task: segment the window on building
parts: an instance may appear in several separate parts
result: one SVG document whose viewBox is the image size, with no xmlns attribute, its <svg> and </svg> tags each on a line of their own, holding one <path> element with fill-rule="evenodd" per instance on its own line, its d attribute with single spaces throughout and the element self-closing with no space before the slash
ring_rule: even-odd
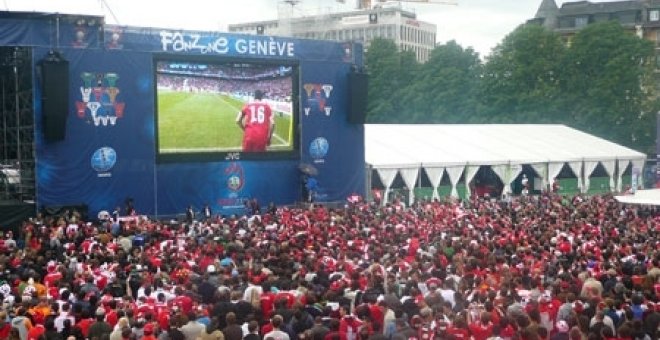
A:
<svg viewBox="0 0 660 340">
<path fill-rule="evenodd" d="M 654 9 L 649 11 L 649 21 L 660 21 L 660 9 Z"/>
<path fill-rule="evenodd" d="M 576 28 L 580 28 L 584 27 L 588 25 L 588 17 L 585 16 L 575 17 L 575 26 Z"/>
</svg>

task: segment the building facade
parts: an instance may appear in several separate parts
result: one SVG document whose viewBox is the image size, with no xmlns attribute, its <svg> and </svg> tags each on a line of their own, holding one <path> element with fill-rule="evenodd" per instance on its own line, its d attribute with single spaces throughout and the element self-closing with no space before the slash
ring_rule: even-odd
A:
<svg viewBox="0 0 660 340">
<path fill-rule="evenodd" d="M 527 22 L 536 23 L 562 34 L 569 44 L 574 34 L 582 28 L 592 23 L 604 21 L 616 20 L 625 28 L 632 31 L 640 37 L 655 42 L 656 48 L 660 48 L 660 0 L 635 0 L 604 2 L 580 1 L 563 3 L 559 8 L 554 0 L 543 0 L 534 18 Z"/>
<path fill-rule="evenodd" d="M 228 31 L 236 33 L 257 34 L 326 40 L 362 42 L 366 51 L 371 41 L 376 38 L 384 38 L 393 40 L 400 50 L 414 52 L 418 61 L 423 62 L 428 60 L 436 42 L 436 25 L 418 20 L 415 13 L 398 8 L 380 8 L 371 9 L 276 20 L 252 22 L 229 25 Z"/>
</svg>

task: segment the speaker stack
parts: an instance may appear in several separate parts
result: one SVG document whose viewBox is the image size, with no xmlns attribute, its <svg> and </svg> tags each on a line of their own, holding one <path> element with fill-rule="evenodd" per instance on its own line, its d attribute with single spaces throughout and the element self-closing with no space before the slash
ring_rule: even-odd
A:
<svg viewBox="0 0 660 340">
<path fill-rule="evenodd" d="M 66 133 L 66 123 L 69 106 L 69 63 L 56 52 L 52 51 L 40 63 L 42 99 L 42 128 L 45 140 L 51 142 L 64 140 Z"/>
<path fill-rule="evenodd" d="M 348 122 L 352 124 L 364 124 L 366 119 L 368 88 L 368 73 L 363 69 L 353 68 L 349 73 L 348 85 L 349 91 L 349 99 Z"/>
</svg>

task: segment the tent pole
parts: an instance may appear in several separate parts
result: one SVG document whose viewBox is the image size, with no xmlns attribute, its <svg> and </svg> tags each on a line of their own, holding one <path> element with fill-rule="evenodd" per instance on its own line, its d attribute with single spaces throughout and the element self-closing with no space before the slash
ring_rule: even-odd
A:
<svg viewBox="0 0 660 340">
<path fill-rule="evenodd" d="M 417 185 L 418 191 L 418 193 L 420 188 L 421 190 L 422 183 L 421 178 L 422 176 L 423 166 L 424 165 L 420 164 L 419 169 L 419 171 L 417 179 Z"/>
<path fill-rule="evenodd" d="M 366 186 L 365 191 L 365 200 L 370 202 L 373 198 L 371 192 L 372 192 L 373 184 L 373 180 L 372 175 L 373 169 L 372 165 L 368 164 L 367 164 L 365 168 L 366 175 L 365 186 Z"/>
</svg>

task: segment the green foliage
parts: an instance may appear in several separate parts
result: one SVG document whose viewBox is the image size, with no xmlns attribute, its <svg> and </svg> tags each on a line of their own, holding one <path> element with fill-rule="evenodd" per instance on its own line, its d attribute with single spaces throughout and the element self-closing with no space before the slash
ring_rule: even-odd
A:
<svg viewBox="0 0 660 340">
<path fill-rule="evenodd" d="M 565 108 L 570 115 L 567 120 L 569 124 L 583 130 L 644 151 L 653 143 L 655 113 L 658 107 L 654 98 L 656 89 L 653 83 L 654 67 L 652 62 L 654 55 L 652 43 L 625 31 L 617 22 L 604 22 L 590 25 L 577 34 L 566 54 L 564 63 L 565 73 L 562 90 L 571 105 Z"/>
<path fill-rule="evenodd" d="M 645 152 L 653 153 L 655 140 L 655 114 L 660 108 L 658 98 L 659 80 L 655 70 L 655 57 L 652 43 L 639 38 L 616 22 L 604 22 L 590 25 L 578 32 L 568 44 L 561 36 L 538 25 L 521 25 L 508 35 L 483 63 L 474 49 L 462 47 L 453 41 L 437 46 L 426 63 L 418 65 L 411 52 L 399 52 L 392 41 L 384 39 L 373 41 L 365 59 L 370 73 L 368 123 L 552 123 L 565 124 Z"/>
<path fill-rule="evenodd" d="M 565 52 L 565 47 L 558 35 L 537 25 L 522 25 L 509 34 L 492 52 L 485 65 L 482 80 L 480 84 L 480 100 L 481 106 L 480 115 L 481 121 L 504 123 L 532 122 L 539 123 L 558 122 L 562 120 L 562 96 L 559 90 L 559 83 L 561 75 L 561 61 Z"/>
<path fill-rule="evenodd" d="M 455 123 L 468 121 L 476 110 L 475 90 L 478 84 L 481 66 L 478 54 L 472 48 L 464 49 L 453 40 L 446 44 L 438 46 L 431 55 L 430 60 L 420 66 L 417 79 L 408 86 L 404 92 L 403 100 L 408 106 L 411 111 L 410 117 L 412 122 L 421 123 Z"/>
<path fill-rule="evenodd" d="M 414 54 L 405 51 L 399 52 L 394 42 L 387 39 L 376 39 L 371 42 L 366 59 L 369 70 L 368 119 L 370 123 L 380 123 L 396 121 L 396 117 L 401 117 L 403 112 L 410 111 L 401 99 L 404 89 L 414 81 L 418 66 Z"/>
</svg>

